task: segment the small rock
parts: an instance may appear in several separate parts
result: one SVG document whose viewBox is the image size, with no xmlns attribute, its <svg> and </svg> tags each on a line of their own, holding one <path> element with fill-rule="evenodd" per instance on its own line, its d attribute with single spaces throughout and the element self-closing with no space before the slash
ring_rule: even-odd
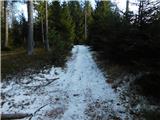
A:
<svg viewBox="0 0 160 120">
<path fill-rule="evenodd" d="M 1 104 L 2 107 L 5 102 L 3 101 L 2 101 Z"/>
<path fill-rule="evenodd" d="M 55 73 L 54 71 L 55 75 L 59 75 L 58 74 L 55 70 Z"/>
<path fill-rule="evenodd" d="M 80 95 L 78 94 L 73 94 L 74 97 L 75 95 L 75 97 Z"/>
<path fill-rule="evenodd" d="M 126 111 L 121 111 L 120 109 L 119 113 L 124 114 L 125 112 Z"/>
<path fill-rule="evenodd" d="M 121 103 L 117 103 L 118 107 L 120 104 Z"/>
<path fill-rule="evenodd" d="M 55 98 L 56 101 L 59 101 L 59 98 Z"/>
<path fill-rule="evenodd" d="M 113 100 L 108 100 L 108 102 L 113 103 Z"/>
</svg>

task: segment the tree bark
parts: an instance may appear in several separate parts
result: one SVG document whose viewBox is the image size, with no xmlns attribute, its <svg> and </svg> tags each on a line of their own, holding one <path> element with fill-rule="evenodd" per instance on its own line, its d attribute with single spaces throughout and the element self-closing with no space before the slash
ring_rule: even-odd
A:
<svg viewBox="0 0 160 120">
<path fill-rule="evenodd" d="M 47 1 L 45 1 L 45 13 L 46 11 L 45 20 L 46 20 L 45 23 L 46 24 L 45 27 L 45 48 L 48 52 L 49 51 L 49 47 L 48 34 L 48 8 Z"/>
<path fill-rule="evenodd" d="M 4 47 L 7 48 L 8 46 L 8 10 L 7 6 L 8 2 L 6 1 L 4 1 L 4 12 L 5 26 L 5 36 Z"/>
<path fill-rule="evenodd" d="M 129 11 L 129 0 L 127 0 L 126 3 L 126 13 L 130 12 Z"/>
<path fill-rule="evenodd" d="M 44 25 L 43 21 L 43 17 L 41 17 L 41 27 L 42 37 L 42 41 L 44 45 L 44 30 L 43 23 Z"/>
<path fill-rule="evenodd" d="M 128 25 L 130 21 L 129 14 L 129 0 L 126 1 L 126 5 L 125 18 Z"/>
<path fill-rule="evenodd" d="M 143 13 L 143 11 L 144 7 L 143 9 L 144 5 L 144 1 L 138 1 L 140 2 L 139 5 L 138 17 L 139 15 L 138 20 L 140 27 L 141 27 L 143 23 L 143 16 L 144 18 Z"/>
<path fill-rule="evenodd" d="M 34 42 L 33 39 L 33 1 L 31 0 L 29 0 L 27 5 L 28 11 L 28 51 L 27 49 L 28 55 L 32 55 L 33 53 Z"/>
</svg>

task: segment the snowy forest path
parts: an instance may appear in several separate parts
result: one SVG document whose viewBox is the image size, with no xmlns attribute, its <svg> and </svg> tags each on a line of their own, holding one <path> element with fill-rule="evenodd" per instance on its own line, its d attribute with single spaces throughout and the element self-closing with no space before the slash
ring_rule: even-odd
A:
<svg viewBox="0 0 160 120">
<path fill-rule="evenodd" d="M 8 112 L 12 113 L 14 112 L 21 113 L 19 112 L 27 113 L 31 113 L 33 116 L 29 118 L 25 118 L 26 120 L 30 119 L 35 120 L 45 119 L 46 120 L 54 120 L 52 119 L 61 120 L 106 120 L 118 118 L 124 118 L 125 109 L 121 106 L 119 104 L 120 101 L 117 94 L 116 94 L 108 83 L 106 83 L 106 78 L 102 72 L 97 66 L 93 58 L 92 59 L 92 54 L 88 46 L 80 45 L 75 45 L 72 50 L 72 57 L 68 61 L 65 69 L 60 68 L 56 67 L 53 67 L 49 70 L 44 71 L 40 73 L 29 76 L 19 80 L 14 80 L 8 83 L 2 83 L 2 93 L 3 99 L 2 112 L 4 113 Z"/>
</svg>

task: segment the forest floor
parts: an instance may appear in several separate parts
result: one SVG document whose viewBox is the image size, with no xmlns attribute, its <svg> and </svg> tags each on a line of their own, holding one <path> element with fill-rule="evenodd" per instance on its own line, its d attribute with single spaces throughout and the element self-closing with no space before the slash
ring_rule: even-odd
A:
<svg viewBox="0 0 160 120">
<path fill-rule="evenodd" d="M 88 47 L 84 46 L 75 46 L 72 51 L 72 57 L 68 60 L 66 69 L 57 68 L 53 67 L 49 70 L 45 70 L 37 74 L 30 75 L 20 79 L 14 79 L 7 81 L 2 82 L 2 113 L 30 113 L 34 116 L 25 119 L 31 119 L 35 120 L 40 119 L 61 119 L 74 120 L 96 119 L 100 119 L 123 118 L 127 116 L 125 113 L 125 108 L 120 105 L 120 101 L 118 98 L 118 94 L 114 92 L 110 85 L 105 82 L 106 79 L 103 74 L 97 66 L 93 59 Z"/>
<path fill-rule="evenodd" d="M 54 66 L 50 69 L 43 70 L 38 73 L 32 74 L 28 76 L 25 76 L 22 78 L 13 77 L 11 80 L 3 81 L 1 85 L 2 91 L 1 98 L 2 96 L 2 113 L 5 114 L 25 113 L 32 115 L 23 119 L 26 120 L 54 120 L 52 119 L 61 120 L 128 120 L 133 119 L 127 107 L 129 103 L 124 100 L 120 99 L 120 92 L 114 90 L 108 82 L 107 84 L 107 75 L 100 70 L 97 65 L 92 56 L 92 53 L 87 46 L 79 45 L 75 45 L 72 50 L 72 55 L 66 64 L 66 67 L 62 69 L 61 67 L 54 67 Z"/>
<path fill-rule="evenodd" d="M 7 56 L 16 55 L 21 54 L 26 52 L 26 50 L 21 48 L 19 49 L 7 51 L 2 51 L 1 53 L 1 57 L 3 57 L 3 58 Z"/>
<path fill-rule="evenodd" d="M 26 50 L 23 48 L 24 49 L 20 49 L 9 51 L 2 51 L 1 58 L 1 71 L 2 79 L 3 81 L 7 77 L 9 79 L 11 79 L 9 78 L 14 76 L 12 75 L 17 75 L 18 72 L 19 76 L 22 76 L 22 74 L 27 73 L 26 71 L 28 71 L 29 74 L 33 72 L 39 72 L 39 69 L 43 69 L 45 67 L 43 66 L 51 65 L 53 63 L 51 55 L 51 53 L 47 53 L 43 48 L 36 48 L 33 55 L 29 56 L 26 54 Z"/>
</svg>

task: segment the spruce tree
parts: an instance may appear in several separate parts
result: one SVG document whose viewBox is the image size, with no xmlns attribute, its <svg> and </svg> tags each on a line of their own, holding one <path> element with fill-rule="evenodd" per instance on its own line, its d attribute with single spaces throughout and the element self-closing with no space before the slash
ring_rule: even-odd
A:
<svg viewBox="0 0 160 120">
<path fill-rule="evenodd" d="M 63 40 L 65 40 L 65 44 L 66 48 L 71 48 L 72 45 L 75 38 L 75 33 L 74 29 L 75 31 L 75 26 L 72 20 L 70 13 L 69 8 L 66 2 L 63 2 L 61 14 L 60 21 L 60 26 L 61 30 L 60 28 L 60 33 L 62 37 Z"/>
<path fill-rule="evenodd" d="M 70 12 L 73 22 L 75 26 L 75 36 L 74 43 L 77 44 L 81 43 L 83 40 L 83 34 L 84 28 L 83 30 L 84 26 L 83 28 L 84 25 L 83 16 L 84 18 L 83 14 L 83 10 L 79 2 L 80 1 L 69 1 L 68 4 Z"/>
</svg>

